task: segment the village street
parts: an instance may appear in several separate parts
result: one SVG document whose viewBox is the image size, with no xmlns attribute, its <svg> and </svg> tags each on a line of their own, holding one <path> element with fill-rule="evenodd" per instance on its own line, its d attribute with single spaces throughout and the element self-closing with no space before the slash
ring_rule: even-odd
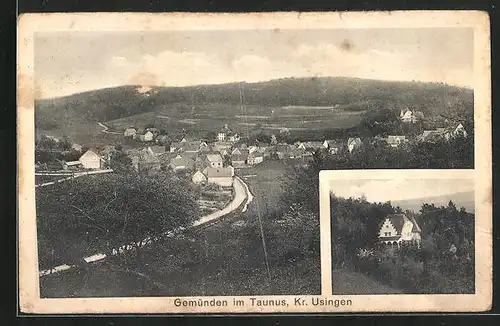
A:
<svg viewBox="0 0 500 326">
<path fill-rule="evenodd" d="M 227 206 L 222 209 L 204 216 L 197 220 L 191 227 L 199 226 L 216 220 L 233 212 L 240 208 L 241 208 L 243 212 L 246 211 L 248 204 L 252 201 L 253 197 L 248 187 L 242 179 L 235 175 L 233 184 L 234 190 L 234 198 Z M 39 271 L 39 276 L 43 276 L 68 270 L 74 267 L 73 265 L 64 264 L 62 265 L 56 266 L 49 269 Z M 82 259 L 88 263 L 104 260 L 108 256 L 102 253 L 98 253 Z M 132 249 L 134 246 L 125 244 L 125 245 L 117 249 L 112 249 L 113 255 Z M 149 237 L 141 241 L 141 245 L 147 245 L 154 240 L 150 237 Z M 166 235 L 173 234 L 177 231 L 181 231 L 184 229 L 182 228 L 178 230 L 173 230 L 165 233 Z M 66 181 L 75 177 L 70 177 L 70 178 L 59 180 L 55 182 Z M 245 204 L 243 208 L 241 204 Z M 53 184 L 54 182 L 49 183 Z"/>
</svg>

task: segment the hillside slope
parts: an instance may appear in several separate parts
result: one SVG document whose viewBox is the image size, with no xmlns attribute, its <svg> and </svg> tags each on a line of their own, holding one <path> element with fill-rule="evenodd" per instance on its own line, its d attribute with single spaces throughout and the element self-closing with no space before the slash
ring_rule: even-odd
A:
<svg viewBox="0 0 500 326">
<path fill-rule="evenodd" d="M 126 118 L 150 112 L 158 113 L 179 119 L 198 117 L 204 115 L 209 117 L 218 116 L 232 116 L 236 114 L 268 114 L 272 109 L 290 105 L 301 106 L 339 106 L 349 111 L 358 112 L 387 106 L 397 110 L 402 108 L 411 107 L 422 111 L 426 114 L 437 114 L 451 103 L 458 101 L 472 104 L 473 94 L 471 90 L 439 84 L 412 82 L 392 82 L 347 78 L 328 78 L 286 78 L 257 83 L 235 83 L 216 85 L 205 85 L 186 87 L 155 87 L 147 88 L 136 86 L 123 86 L 86 92 L 60 98 L 37 100 L 35 104 L 36 124 L 38 129 L 71 135 L 73 127 Z M 295 108 L 291 110 L 283 110 L 275 114 L 304 114 L 315 115 L 319 111 L 309 108 Z M 245 106 L 255 107 L 248 112 L 244 110 L 237 112 L 241 99 Z"/>
</svg>

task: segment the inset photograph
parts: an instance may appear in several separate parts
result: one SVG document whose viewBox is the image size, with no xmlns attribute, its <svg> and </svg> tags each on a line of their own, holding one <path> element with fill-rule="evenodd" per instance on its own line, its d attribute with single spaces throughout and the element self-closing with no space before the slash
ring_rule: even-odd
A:
<svg viewBox="0 0 500 326">
<path fill-rule="evenodd" d="M 395 178 L 391 179 L 339 179 L 329 181 L 330 193 L 332 276 L 332 294 L 473 294 L 475 290 L 475 277 L 474 234 L 475 229 L 474 180 L 461 177 L 439 178 L 428 178 L 424 176 L 420 179 Z"/>
</svg>

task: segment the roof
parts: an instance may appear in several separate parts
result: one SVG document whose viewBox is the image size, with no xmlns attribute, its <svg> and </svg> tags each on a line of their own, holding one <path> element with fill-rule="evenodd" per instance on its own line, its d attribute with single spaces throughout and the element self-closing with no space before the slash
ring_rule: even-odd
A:
<svg viewBox="0 0 500 326">
<path fill-rule="evenodd" d="M 126 128 L 125 131 L 137 131 L 137 129 L 133 127 L 128 127 L 130 128 Z"/>
<path fill-rule="evenodd" d="M 220 133 L 228 133 L 232 132 L 226 124 L 225 126 L 220 129 L 219 132 Z"/>
<path fill-rule="evenodd" d="M 66 162 L 64 163 L 68 166 L 73 166 L 83 164 L 79 161 L 68 161 L 70 162 Z"/>
<path fill-rule="evenodd" d="M 401 236 L 403 226 L 404 226 L 405 221 L 409 221 L 413 224 L 412 231 L 413 232 L 421 232 L 421 230 L 413 216 L 408 217 L 404 214 L 390 214 L 386 216 L 386 218 L 382 221 L 382 225 L 385 221 L 385 220 L 389 219 L 392 225 L 396 230 L 398 236 Z M 383 236 L 384 240 L 389 238 L 391 237 L 384 237 Z"/>
<path fill-rule="evenodd" d="M 256 157 L 262 157 L 263 155 L 263 153 L 258 151 L 253 151 L 255 152 L 252 152 L 249 154 L 248 155 L 249 158 Z"/>
<path fill-rule="evenodd" d="M 206 157 L 209 162 L 223 162 L 223 159 L 221 155 L 219 154 L 207 154 Z"/>
<path fill-rule="evenodd" d="M 396 230 L 398 235 L 401 235 L 402 230 L 404 223 L 407 218 L 404 214 L 390 214 L 388 215 L 387 215 L 384 221 L 388 219 L 389 219 L 392 225 Z"/>
<path fill-rule="evenodd" d="M 232 168 L 231 167 L 215 168 L 211 168 L 209 167 L 204 170 L 204 171 L 209 178 L 222 177 L 232 177 L 234 172 Z"/>
<path fill-rule="evenodd" d="M 323 142 L 317 141 L 310 141 L 306 142 L 301 143 L 307 148 L 319 148 L 323 146 Z"/>
<path fill-rule="evenodd" d="M 410 216 L 409 219 L 413 224 L 412 233 L 415 232 L 421 233 L 421 229 L 413 216 Z"/>
</svg>

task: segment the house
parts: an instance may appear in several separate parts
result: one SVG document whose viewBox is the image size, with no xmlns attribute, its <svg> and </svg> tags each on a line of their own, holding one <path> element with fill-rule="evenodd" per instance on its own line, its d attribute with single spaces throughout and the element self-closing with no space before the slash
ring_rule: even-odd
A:
<svg viewBox="0 0 500 326">
<path fill-rule="evenodd" d="M 219 142 L 215 142 L 213 147 L 214 147 L 215 150 L 220 152 L 223 149 L 230 149 L 232 147 L 232 143 L 223 141 L 217 141 Z"/>
<path fill-rule="evenodd" d="M 135 128 L 128 128 L 126 129 L 125 129 L 124 133 L 124 137 L 128 137 L 133 138 L 137 133 L 137 129 Z"/>
<path fill-rule="evenodd" d="M 167 143 L 168 139 L 168 136 L 166 135 L 160 135 L 156 137 L 156 141 L 157 143 L 161 143 L 163 144 Z"/>
<path fill-rule="evenodd" d="M 207 178 L 203 173 L 198 170 L 193 174 L 191 179 L 193 183 L 198 184 L 202 184 L 207 182 Z"/>
<path fill-rule="evenodd" d="M 243 153 L 236 154 L 232 154 L 231 157 L 231 163 L 233 167 L 242 167 L 246 165 L 248 157 L 248 153 L 243 151 L 241 152 Z"/>
<path fill-rule="evenodd" d="M 405 123 L 415 123 L 417 120 L 417 118 L 412 110 L 408 109 L 404 109 L 400 111 L 400 119 Z"/>
<path fill-rule="evenodd" d="M 223 163 L 224 161 L 221 155 L 219 154 L 207 154 L 206 156 L 206 160 L 208 164 L 209 168 L 210 167 L 216 168 L 223 167 Z"/>
<path fill-rule="evenodd" d="M 227 124 L 225 124 L 223 128 L 220 129 L 217 135 L 217 139 L 222 142 L 228 140 L 225 138 L 227 138 L 229 134 L 233 135 L 232 131 L 229 128 Z"/>
<path fill-rule="evenodd" d="M 274 151 L 278 158 L 279 159 L 284 159 L 289 150 L 289 145 L 287 144 L 279 144 L 274 147 Z"/>
<path fill-rule="evenodd" d="M 405 137 L 407 136 L 397 135 L 389 135 L 386 140 L 388 145 L 395 148 L 400 146 L 403 143 L 408 141 L 409 140 Z"/>
<path fill-rule="evenodd" d="M 457 127 L 451 131 L 450 130 L 448 140 L 449 138 L 453 138 L 460 137 L 467 138 L 468 135 L 462 123 L 459 123 Z"/>
<path fill-rule="evenodd" d="M 151 132 L 154 136 L 155 137 L 159 135 L 160 133 L 159 129 L 152 127 L 148 128 L 146 128 L 146 132 L 147 131 Z"/>
<path fill-rule="evenodd" d="M 154 137 L 154 134 L 150 131 L 145 131 L 147 132 L 143 134 L 139 134 L 138 139 L 145 142 L 153 141 Z"/>
<path fill-rule="evenodd" d="M 210 183 L 216 184 L 223 187 L 230 187 L 233 185 L 234 173 L 234 168 L 230 166 L 227 167 L 215 168 L 208 167 L 204 169 L 203 173 L 207 178 L 207 182 Z"/>
<path fill-rule="evenodd" d="M 302 149 L 299 145 L 299 147 L 292 149 L 288 151 L 287 157 L 291 159 L 300 159 L 306 156 L 306 150 Z"/>
<path fill-rule="evenodd" d="M 182 151 L 184 143 L 180 142 L 172 142 L 170 145 L 170 151 L 171 153 L 175 152 L 179 152 Z"/>
<path fill-rule="evenodd" d="M 170 160 L 170 164 L 169 165 L 174 171 L 187 170 L 192 169 L 194 166 L 194 161 L 190 158 L 186 156 L 180 155 L 176 156 Z"/>
<path fill-rule="evenodd" d="M 227 140 L 230 142 L 238 142 L 240 141 L 240 137 L 239 134 L 235 133 L 230 133 L 226 135 Z"/>
<path fill-rule="evenodd" d="M 255 165 L 263 162 L 264 160 L 263 154 L 258 152 L 253 152 L 249 154 L 247 158 L 247 163 L 250 165 Z"/>
<path fill-rule="evenodd" d="M 352 151 L 361 147 L 362 146 L 362 142 L 360 138 L 359 137 L 356 137 L 352 138 L 348 138 L 347 145 L 347 147 L 350 153 L 352 153 Z"/>
<path fill-rule="evenodd" d="M 103 167 L 104 159 L 98 154 L 97 150 L 93 149 L 88 149 L 79 159 L 79 161 L 85 169 L 100 169 Z"/>
<path fill-rule="evenodd" d="M 403 242 L 409 242 L 420 243 L 421 239 L 421 230 L 416 221 L 412 216 L 408 216 L 404 214 L 389 214 L 382 222 L 380 226 L 378 238 L 380 242 L 387 244 L 395 244 L 399 245 Z"/>
</svg>

